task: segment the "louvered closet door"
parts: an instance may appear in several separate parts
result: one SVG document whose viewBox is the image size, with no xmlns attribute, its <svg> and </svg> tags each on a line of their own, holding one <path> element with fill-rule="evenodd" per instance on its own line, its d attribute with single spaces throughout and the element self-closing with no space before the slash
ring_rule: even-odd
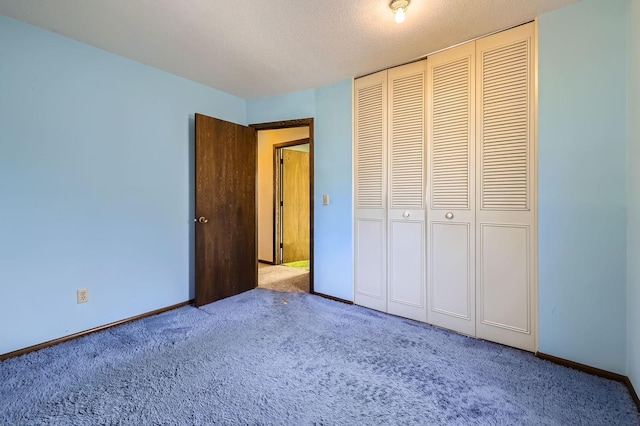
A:
<svg viewBox="0 0 640 426">
<path fill-rule="evenodd" d="M 529 24 L 476 41 L 477 71 L 477 204 L 477 318 L 476 333 L 478 337 L 531 351 L 535 350 L 534 280 L 535 276 L 535 206 L 534 85 L 534 25 Z"/>
<path fill-rule="evenodd" d="M 389 313 L 416 320 L 426 322 L 425 235 L 424 193 L 425 124 L 426 60 L 388 70 L 389 104 L 389 179 L 388 188 L 389 194 L 388 223 L 388 297 L 387 308 Z"/>
<path fill-rule="evenodd" d="M 386 257 L 386 211 L 387 115 L 387 70 L 372 75 L 355 80 L 354 86 L 355 94 L 354 144 L 355 166 L 355 221 L 354 225 L 355 237 L 355 304 L 386 312 L 387 308 Z"/>
<path fill-rule="evenodd" d="M 428 315 L 429 323 L 475 337 L 475 173 L 475 84 L 475 43 L 472 42 L 428 57 L 428 165 L 427 194 L 429 194 L 427 220 L 428 262 L 427 266 L 428 288 Z"/>
</svg>

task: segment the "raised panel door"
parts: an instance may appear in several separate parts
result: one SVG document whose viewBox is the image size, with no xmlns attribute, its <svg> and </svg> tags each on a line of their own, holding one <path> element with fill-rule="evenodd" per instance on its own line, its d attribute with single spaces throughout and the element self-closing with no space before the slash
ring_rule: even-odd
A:
<svg viewBox="0 0 640 426">
<path fill-rule="evenodd" d="M 388 167 L 389 173 L 388 184 L 389 202 L 387 214 L 388 222 L 388 296 L 387 311 L 392 314 L 425 322 L 427 318 L 426 307 L 426 289 L 425 266 L 426 261 L 425 238 L 425 133 L 426 60 L 388 70 L 388 90 L 389 108 Z"/>
<path fill-rule="evenodd" d="M 429 323 L 469 335 L 475 336 L 475 150 L 475 43 L 472 42 L 431 56 L 428 60 L 428 154 L 429 168 L 428 191 L 429 196 L 427 241 L 428 245 L 428 273 Z"/>
<path fill-rule="evenodd" d="M 354 300 L 356 304 L 385 312 L 387 311 L 387 278 L 386 274 L 387 242 L 386 193 L 387 173 L 387 70 L 355 80 L 354 87 L 354 156 L 355 160 L 354 169 L 355 188 L 354 193 L 354 227 L 355 231 L 354 258 Z"/>
<path fill-rule="evenodd" d="M 483 39 L 476 41 L 477 129 L 476 177 L 477 181 L 476 237 L 477 275 L 478 284 L 476 333 L 478 337 L 531 351 L 535 351 L 535 252 L 536 248 L 535 227 L 535 99 L 535 71 L 534 64 L 535 24 L 527 24 Z"/>
</svg>

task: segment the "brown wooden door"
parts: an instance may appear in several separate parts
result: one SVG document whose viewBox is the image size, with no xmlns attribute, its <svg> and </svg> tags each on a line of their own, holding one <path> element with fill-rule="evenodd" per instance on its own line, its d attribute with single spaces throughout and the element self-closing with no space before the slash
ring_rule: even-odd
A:
<svg viewBox="0 0 640 426">
<path fill-rule="evenodd" d="M 309 206 L 309 153 L 288 149 L 283 149 L 282 178 L 282 199 L 283 203 L 282 225 L 283 263 L 310 259 Z"/>
<path fill-rule="evenodd" d="M 199 114 L 195 116 L 195 152 L 196 186 L 195 209 L 196 214 L 195 235 L 195 305 L 199 306 L 255 288 L 257 284 L 256 207 L 255 185 L 256 181 L 256 149 L 254 129 Z"/>
</svg>

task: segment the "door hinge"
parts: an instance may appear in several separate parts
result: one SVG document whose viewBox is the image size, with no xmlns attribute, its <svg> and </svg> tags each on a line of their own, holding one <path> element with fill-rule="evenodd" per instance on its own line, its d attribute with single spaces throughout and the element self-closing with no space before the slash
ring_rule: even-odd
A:
<svg viewBox="0 0 640 426">
<path fill-rule="evenodd" d="M 280 247 L 282 250 L 283 246 L 283 243 L 280 243 Z"/>
<path fill-rule="evenodd" d="M 280 206 L 283 206 L 283 201 L 280 201 Z"/>
<path fill-rule="evenodd" d="M 283 164 L 283 160 L 281 157 L 280 162 L 280 164 Z"/>
</svg>

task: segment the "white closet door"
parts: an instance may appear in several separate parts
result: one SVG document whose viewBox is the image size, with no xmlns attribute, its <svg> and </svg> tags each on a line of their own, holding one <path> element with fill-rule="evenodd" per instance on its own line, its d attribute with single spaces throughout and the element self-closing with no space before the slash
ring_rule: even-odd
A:
<svg viewBox="0 0 640 426">
<path fill-rule="evenodd" d="M 387 309 L 389 313 L 416 320 L 426 322 L 425 237 L 424 190 L 424 156 L 426 60 L 388 70 L 389 110 L 389 179 L 388 188 L 389 194 L 388 223 L 388 294 Z"/>
<path fill-rule="evenodd" d="M 430 323 L 475 337 L 475 154 L 475 43 L 471 42 L 428 57 L 427 91 L 428 107 L 428 166 L 427 192 L 430 196 L 427 213 L 428 225 L 427 235 L 428 249 L 428 317 Z"/>
<path fill-rule="evenodd" d="M 355 250 L 355 304 L 386 312 L 387 308 L 387 293 L 386 246 L 387 242 L 386 209 L 387 122 L 387 70 L 355 80 L 354 86 L 355 94 L 354 152 L 355 160 L 355 219 L 354 228 Z"/>
<path fill-rule="evenodd" d="M 528 24 L 476 41 L 478 95 L 477 100 L 477 210 L 476 214 L 477 290 L 477 318 L 476 333 L 478 337 L 531 351 L 535 351 L 534 277 L 535 263 L 535 200 L 534 91 L 535 87 L 533 54 L 535 41 L 533 24 Z"/>
</svg>

